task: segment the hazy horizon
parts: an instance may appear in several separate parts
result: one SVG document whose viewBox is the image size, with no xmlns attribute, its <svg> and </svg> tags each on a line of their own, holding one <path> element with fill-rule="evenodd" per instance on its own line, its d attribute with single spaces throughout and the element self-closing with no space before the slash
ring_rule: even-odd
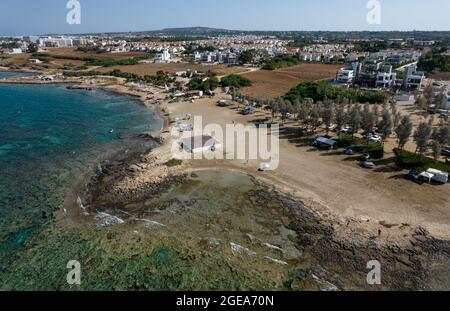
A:
<svg viewBox="0 0 450 311">
<path fill-rule="evenodd" d="M 394 1 L 378 0 L 381 4 L 381 24 L 367 24 L 367 15 L 369 11 L 366 0 L 344 0 L 340 1 L 326 0 L 307 1 L 303 0 L 278 0 L 277 2 L 269 0 L 248 0 L 244 1 L 230 0 L 211 4 L 209 0 L 192 0 L 188 1 L 174 0 L 169 3 L 158 2 L 151 0 L 131 0 L 125 4 L 119 0 L 98 0 L 94 1 L 78 0 L 81 4 L 81 25 L 69 25 L 66 21 L 68 9 L 66 8 L 67 0 L 44 0 L 31 2 L 22 0 L 2 0 L 0 4 L 0 36 L 40 35 L 45 34 L 78 34 L 152 31 L 170 28 L 205 27 L 231 30 L 254 31 L 419 31 L 450 31 L 450 22 L 447 14 L 450 10 L 450 1 L 432 0 L 426 2 L 419 0 L 402 0 Z"/>
</svg>

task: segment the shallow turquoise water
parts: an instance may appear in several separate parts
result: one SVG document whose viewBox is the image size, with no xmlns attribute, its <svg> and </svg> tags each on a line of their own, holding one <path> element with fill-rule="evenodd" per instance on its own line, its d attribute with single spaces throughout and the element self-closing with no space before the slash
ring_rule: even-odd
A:
<svg viewBox="0 0 450 311">
<path fill-rule="evenodd" d="M 0 79 L 3 78 L 10 78 L 21 77 L 32 76 L 37 75 L 33 73 L 19 72 L 4 72 L 0 71 Z"/>
<path fill-rule="evenodd" d="M 82 176 L 90 171 L 99 161 L 116 153 L 124 153 L 131 149 L 149 149 L 154 143 L 146 140 L 129 138 L 122 139 L 133 134 L 151 133 L 161 129 L 162 121 L 156 113 L 140 104 L 136 99 L 126 96 L 121 96 L 99 90 L 90 92 L 69 90 L 63 85 L 22 85 L 2 84 L 0 90 L 0 166 L 0 255 L 19 247 L 48 220 L 52 211 L 61 207 L 67 190 Z"/>
</svg>

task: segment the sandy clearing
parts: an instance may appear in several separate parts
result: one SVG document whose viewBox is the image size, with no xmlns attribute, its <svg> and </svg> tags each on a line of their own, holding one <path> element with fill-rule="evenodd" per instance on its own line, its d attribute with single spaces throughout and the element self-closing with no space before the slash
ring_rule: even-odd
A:
<svg viewBox="0 0 450 311">
<path fill-rule="evenodd" d="M 328 207 L 333 214 L 339 217 L 354 219 L 369 219 L 374 223 L 382 222 L 399 225 L 405 224 L 413 226 L 421 225 L 428 229 L 432 234 L 442 237 L 450 237 L 450 185 L 434 186 L 426 184 L 420 185 L 411 182 L 404 179 L 405 170 L 391 169 L 387 165 L 385 170 L 371 171 L 361 168 L 356 160 L 343 155 L 330 152 L 318 152 L 306 146 L 291 142 L 286 138 L 282 138 L 280 145 L 280 166 L 276 171 L 264 173 L 256 173 L 261 161 L 219 160 L 193 160 L 190 165 L 201 167 L 219 167 L 234 168 L 245 171 L 257 176 L 261 175 L 271 183 L 302 198 L 318 202 Z M 215 98 L 198 100 L 194 103 L 174 103 L 167 106 L 173 117 L 182 117 L 188 114 L 203 117 L 203 124 L 216 123 L 224 126 L 233 122 L 244 123 L 267 115 L 260 113 L 250 117 L 239 116 L 234 108 L 220 108 L 216 106 L 216 100 L 225 96 L 222 94 Z M 383 226 L 379 225 L 382 230 L 387 230 Z"/>
</svg>

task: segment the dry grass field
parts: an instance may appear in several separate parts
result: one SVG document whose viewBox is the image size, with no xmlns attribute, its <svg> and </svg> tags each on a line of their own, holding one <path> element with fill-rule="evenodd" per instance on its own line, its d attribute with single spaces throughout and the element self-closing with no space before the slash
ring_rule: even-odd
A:
<svg viewBox="0 0 450 311">
<path fill-rule="evenodd" d="M 24 65 L 28 63 L 28 59 L 30 58 L 31 54 L 26 53 L 14 55 L 6 54 L 1 54 L 0 52 L 0 66 L 9 66 L 13 65 L 20 66 Z"/>
<path fill-rule="evenodd" d="M 246 95 L 266 100 L 275 98 L 286 94 L 291 89 L 303 81 L 312 81 L 335 78 L 337 72 L 343 65 L 312 64 L 308 63 L 304 63 L 292 67 L 271 71 L 263 70 L 241 74 L 253 81 L 253 85 L 250 87 L 244 88 L 240 91 Z"/>
<path fill-rule="evenodd" d="M 73 48 L 51 48 L 44 54 L 48 54 L 52 56 L 57 56 L 59 57 L 64 56 L 69 58 L 67 59 L 74 58 L 89 58 L 103 60 L 109 59 L 113 59 L 117 60 L 130 58 L 132 57 L 144 55 L 146 53 L 138 52 L 114 53 L 104 53 L 86 52 L 78 51 Z"/>
<path fill-rule="evenodd" d="M 118 69 L 124 72 L 128 72 L 136 74 L 141 76 L 148 75 L 155 75 L 157 71 L 162 71 L 172 73 L 189 70 L 194 71 L 205 72 L 209 70 L 213 71 L 219 76 L 227 75 L 233 73 L 239 73 L 247 71 L 242 67 L 228 67 L 224 65 L 203 65 L 199 64 L 179 63 L 171 63 L 167 64 L 163 63 L 151 63 L 147 64 L 141 64 L 130 66 L 117 66 L 97 69 L 105 73 L 114 69 Z"/>
<path fill-rule="evenodd" d="M 438 72 L 431 75 L 431 78 L 440 81 L 450 81 L 450 72 Z"/>
</svg>

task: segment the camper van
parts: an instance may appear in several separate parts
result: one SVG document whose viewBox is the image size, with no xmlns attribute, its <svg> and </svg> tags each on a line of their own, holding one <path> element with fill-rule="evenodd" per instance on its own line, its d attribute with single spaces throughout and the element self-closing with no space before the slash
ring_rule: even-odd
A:
<svg viewBox="0 0 450 311">
<path fill-rule="evenodd" d="M 431 168 L 426 171 L 420 174 L 420 177 L 426 180 L 430 183 L 433 181 L 438 183 L 442 183 L 444 184 L 448 182 L 448 173 L 435 169 Z"/>
</svg>

